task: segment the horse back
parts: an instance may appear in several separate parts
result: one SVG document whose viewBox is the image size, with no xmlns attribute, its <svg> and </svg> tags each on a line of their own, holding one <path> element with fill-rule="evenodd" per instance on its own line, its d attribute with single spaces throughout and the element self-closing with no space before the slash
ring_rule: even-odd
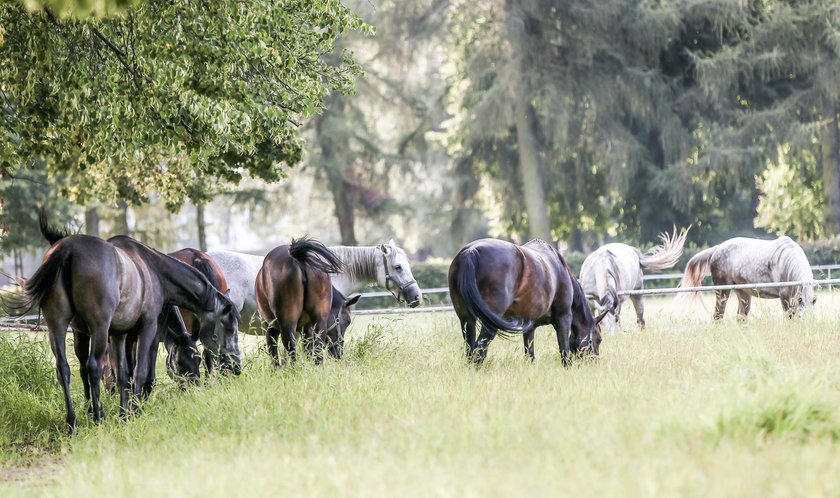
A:
<svg viewBox="0 0 840 498">
<path fill-rule="evenodd" d="M 301 264 L 290 255 L 288 246 L 279 246 L 267 254 L 257 277 L 255 287 L 258 310 L 263 320 L 269 323 L 275 320 L 288 325 L 294 324 L 298 327 L 311 325 L 329 314 L 332 295 L 332 288 L 328 274 Z"/>
</svg>

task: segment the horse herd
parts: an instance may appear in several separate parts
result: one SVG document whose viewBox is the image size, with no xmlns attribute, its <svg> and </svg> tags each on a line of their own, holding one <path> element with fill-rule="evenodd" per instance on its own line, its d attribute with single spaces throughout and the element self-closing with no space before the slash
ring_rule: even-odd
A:
<svg viewBox="0 0 840 498">
<path fill-rule="evenodd" d="M 341 358 L 345 331 L 350 322 L 350 308 L 360 296 L 345 297 L 372 282 L 386 287 L 397 300 L 416 308 L 422 301 L 422 293 L 412 274 L 406 253 L 393 242 L 368 247 L 327 247 L 306 237 L 275 248 L 264 257 L 226 251 L 203 252 L 188 248 L 166 255 L 124 235 L 105 240 L 87 235 L 70 235 L 49 226 L 43 214 L 40 220 L 41 232 L 51 245 L 37 271 L 24 283 L 25 300 L 15 306 L 19 312 L 38 305 L 47 325 L 59 382 L 63 390 L 67 424 L 72 432 L 77 420 L 70 394 L 70 370 L 66 356 L 66 333 L 71 328 L 88 410 L 97 423 L 104 415 L 100 398 L 100 382 L 119 392 L 122 416 L 136 410 L 153 389 L 158 343 L 163 341 L 168 353 L 166 364 L 169 375 L 181 383 L 197 382 L 202 359 L 206 370 L 237 373 L 242 369 L 238 333 L 262 333 L 256 315 L 264 323 L 268 349 L 274 364 L 279 366 L 278 338 L 292 361 L 297 358 L 297 341 L 320 363 L 325 350 L 336 359 Z M 602 321 L 614 330 L 618 325 L 624 290 L 642 289 L 642 269 L 661 270 L 674 266 L 681 256 L 688 229 L 679 234 L 660 234 L 662 243 L 646 253 L 626 244 L 609 244 L 593 252 L 582 265 L 579 281 L 557 248 L 539 239 L 520 245 L 496 239 L 482 239 L 466 245 L 453 259 L 448 274 L 449 293 L 461 327 L 468 359 L 481 364 L 495 335 L 522 334 L 525 354 L 533 360 L 535 327 L 553 325 L 564 365 L 569 365 L 573 356 L 598 356 Z M 738 238 L 700 252 L 689 261 L 681 286 L 695 286 L 709 272 L 716 284 L 813 280 L 803 249 L 786 237 L 771 241 Z M 786 312 L 793 315 L 814 301 L 810 284 L 759 291 L 758 297 L 780 297 Z M 748 314 L 751 291 L 739 291 L 741 315 Z M 642 296 L 632 296 L 639 325 L 644 327 Z M 721 317 L 729 291 L 718 294 L 715 318 Z"/>
</svg>

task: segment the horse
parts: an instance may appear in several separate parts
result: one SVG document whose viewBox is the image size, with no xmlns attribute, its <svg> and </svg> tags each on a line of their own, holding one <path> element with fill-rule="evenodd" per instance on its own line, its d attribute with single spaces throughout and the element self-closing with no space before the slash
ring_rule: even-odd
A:
<svg viewBox="0 0 840 498">
<path fill-rule="evenodd" d="M 93 420 L 98 423 L 105 417 L 100 401 L 101 361 L 109 339 L 114 341 L 117 360 L 121 413 L 125 417 L 129 412 L 129 377 L 125 343 L 126 335 L 137 335 L 138 351 L 148 351 L 157 334 L 158 321 L 167 304 L 184 306 L 197 314 L 203 327 L 215 328 L 217 316 L 232 313 L 232 303 L 215 289 L 199 271 L 126 236 L 118 236 L 107 240 L 85 235 L 70 235 L 49 227 L 43 212 L 39 220 L 42 234 L 52 243 L 40 266 L 25 285 L 25 310 L 38 304 L 48 328 L 51 345 L 56 361 L 57 376 L 63 390 L 67 424 L 71 431 L 75 429 L 76 417 L 70 393 L 70 371 L 66 356 L 65 338 L 69 324 L 74 326 L 74 348 L 79 361 L 85 395 Z M 149 366 L 149 354 L 137 354 L 134 372 L 133 393 L 138 400 L 142 397 Z M 238 338 L 235 330 L 225 330 L 224 352 L 239 357 Z"/>
<path fill-rule="evenodd" d="M 525 354 L 533 361 L 535 357 L 533 344 L 535 327 L 549 324 L 554 327 L 564 366 L 569 366 L 571 353 L 586 353 L 597 357 L 601 340 L 599 323 L 607 312 L 594 319 L 582 289 L 564 259 L 556 249 L 542 240 L 534 239 L 522 246 L 496 239 L 482 239 L 467 244 L 453 259 L 448 274 L 450 294 L 466 345 L 467 357 L 477 364 L 484 362 L 489 344 L 498 333 L 522 332 Z M 476 341 L 476 322 L 481 322 L 481 333 Z"/>
<path fill-rule="evenodd" d="M 773 240 L 767 240 L 739 237 L 733 238 L 698 253 L 688 261 L 680 287 L 697 287 L 706 275 L 711 275 L 714 285 L 745 284 L 804 281 L 809 283 L 786 287 L 735 290 L 739 300 L 738 316 L 744 318 L 749 314 L 752 295 L 766 299 L 780 298 L 784 312 L 787 316 L 802 315 L 806 308 L 816 303 L 813 291 L 813 273 L 806 255 L 800 246 L 786 235 Z M 717 290 L 713 319 L 721 320 L 731 290 Z"/>
<path fill-rule="evenodd" d="M 164 337 L 164 345 L 167 352 L 167 374 L 182 387 L 198 382 L 200 375 L 194 364 L 194 354 L 197 350 L 195 341 L 200 340 L 204 347 L 203 358 L 208 375 L 214 371 L 215 360 L 219 355 L 220 344 L 218 330 L 205 329 L 205 337 L 200 335 L 201 329 L 195 315 L 187 309 L 174 307 L 174 309 L 161 315 L 167 317 L 164 325 L 159 324 L 158 338 L 150 345 L 149 358 L 150 369 L 143 391 L 146 398 L 151 391 L 156 379 L 155 368 L 159 340 Z M 196 249 L 186 248 L 167 254 L 170 256 L 199 270 L 215 288 L 229 298 L 229 292 L 224 276 L 216 263 L 204 252 Z M 238 330 L 239 312 L 234 308 L 233 312 L 219 318 L 218 322 L 222 329 Z M 116 370 L 115 356 L 112 351 L 105 365 L 103 376 L 107 390 L 113 382 L 113 374 Z M 222 372 L 231 371 L 238 375 L 241 371 L 240 366 L 230 361 L 228 355 L 222 355 Z M 134 345 L 130 335 L 125 343 L 129 351 L 134 351 Z M 130 372 L 133 368 L 132 355 L 137 353 L 128 354 Z M 222 320 L 230 320 L 234 323 L 221 323 Z"/>
<path fill-rule="evenodd" d="M 230 290 L 224 275 L 218 264 L 205 252 L 191 248 L 183 248 L 168 255 L 199 270 L 219 292 L 230 298 Z M 194 340 L 200 341 L 204 347 L 204 362 L 208 374 L 214 370 L 215 358 L 219 356 L 220 345 L 217 331 L 206 330 L 205 335 L 201 336 L 201 328 L 194 314 L 186 309 L 179 309 L 185 327 Z M 240 317 L 238 308 L 234 307 L 233 312 L 219 319 L 226 319 L 230 323 L 224 323 L 223 328 L 238 330 Z M 239 366 L 225 361 L 226 356 L 222 356 L 222 371 L 232 371 L 237 374 L 241 373 Z M 213 332 L 211 335 L 206 332 Z"/>
<path fill-rule="evenodd" d="M 422 299 L 422 293 L 413 275 L 405 252 L 392 239 L 388 242 L 374 246 L 334 246 L 328 248 L 341 259 L 344 264 L 342 272 L 331 274 L 331 281 L 338 291 L 345 295 L 349 294 L 371 283 L 378 283 L 389 290 L 398 302 L 406 302 L 411 307 L 417 307 Z M 240 323 L 245 324 L 242 332 L 256 334 L 260 333 L 250 326 L 257 313 L 257 303 L 255 293 L 255 281 L 264 261 L 264 257 L 230 251 L 218 250 L 208 252 L 209 256 L 220 266 L 230 288 L 232 301 L 240 313 Z"/>
<path fill-rule="evenodd" d="M 621 308 L 626 300 L 626 296 L 618 296 L 618 291 L 639 290 L 643 288 L 643 270 L 659 271 L 673 267 L 680 259 L 689 227 L 677 235 L 676 230 L 670 236 L 665 231 L 659 235 L 662 244 L 653 247 L 645 254 L 635 247 L 620 243 L 605 244 L 586 257 L 580 271 L 580 283 L 593 310 L 599 313 L 606 309 L 615 309 L 615 313 L 609 313 L 601 325 L 615 333 L 618 329 Z M 636 312 L 637 322 L 642 330 L 645 326 L 643 299 L 641 295 L 635 295 L 630 297 Z"/>
<path fill-rule="evenodd" d="M 327 319 L 328 327 L 325 332 L 325 341 L 329 354 L 336 359 L 341 359 L 343 353 L 344 339 L 344 335 L 351 322 L 350 306 L 354 305 L 360 298 L 358 294 L 348 299 L 332 285 L 332 294 L 329 314 Z M 314 352 L 314 332 L 311 327 L 306 330 L 309 337 L 307 343 Z"/>
<path fill-rule="evenodd" d="M 259 313 L 267 328 L 267 343 L 270 354 L 276 366 L 280 365 L 277 343 L 278 336 L 282 337 L 283 344 L 292 361 L 296 361 L 295 332 L 314 326 L 312 342 L 316 365 L 322 362 L 322 347 L 325 331 L 329 328 L 328 319 L 333 300 L 332 287 L 329 274 L 339 272 L 344 266 L 338 257 L 319 242 L 305 238 L 292 240 L 291 244 L 278 246 L 267 254 L 256 278 L 255 293 Z"/>
</svg>

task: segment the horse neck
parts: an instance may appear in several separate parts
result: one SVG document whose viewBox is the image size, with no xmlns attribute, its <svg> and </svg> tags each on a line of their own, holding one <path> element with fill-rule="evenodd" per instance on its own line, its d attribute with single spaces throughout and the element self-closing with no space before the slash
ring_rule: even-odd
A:
<svg viewBox="0 0 840 498">
<path fill-rule="evenodd" d="M 345 295 L 366 285 L 378 282 L 378 262 L 382 256 L 379 250 L 373 246 L 335 246 L 329 248 L 346 264 L 343 272 L 332 275 L 332 281 L 334 286 Z"/>
<path fill-rule="evenodd" d="M 189 309 L 196 312 L 212 310 L 213 306 L 211 300 L 215 289 L 206 278 L 195 268 L 172 257 L 159 253 L 156 259 L 159 277 L 163 286 L 167 302 Z"/>
</svg>

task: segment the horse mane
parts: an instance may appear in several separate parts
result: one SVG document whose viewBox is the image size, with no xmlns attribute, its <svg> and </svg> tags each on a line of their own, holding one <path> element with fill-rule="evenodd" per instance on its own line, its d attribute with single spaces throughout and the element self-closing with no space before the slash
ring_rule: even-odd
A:
<svg viewBox="0 0 840 498">
<path fill-rule="evenodd" d="M 206 277 L 214 288 L 221 291 L 221 284 L 213 267 L 207 259 L 207 256 L 202 253 L 195 253 L 191 261 L 194 268 L 195 268 Z"/>
<path fill-rule="evenodd" d="M 378 279 L 377 270 L 377 251 L 375 247 L 371 246 L 334 246 L 329 248 L 332 252 L 338 256 L 344 264 L 344 272 L 350 277 L 359 280 L 374 281 Z"/>
<path fill-rule="evenodd" d="M 801 247 L 795 242 L 787 236 L 783 236 L 776 240 L 778 243 L 773 255 L 773 259 L 777 260 L 783 271 L 783 277 L 788 280 L 813 280 L 813 274 L 806 256 Z"/>
</svg>

